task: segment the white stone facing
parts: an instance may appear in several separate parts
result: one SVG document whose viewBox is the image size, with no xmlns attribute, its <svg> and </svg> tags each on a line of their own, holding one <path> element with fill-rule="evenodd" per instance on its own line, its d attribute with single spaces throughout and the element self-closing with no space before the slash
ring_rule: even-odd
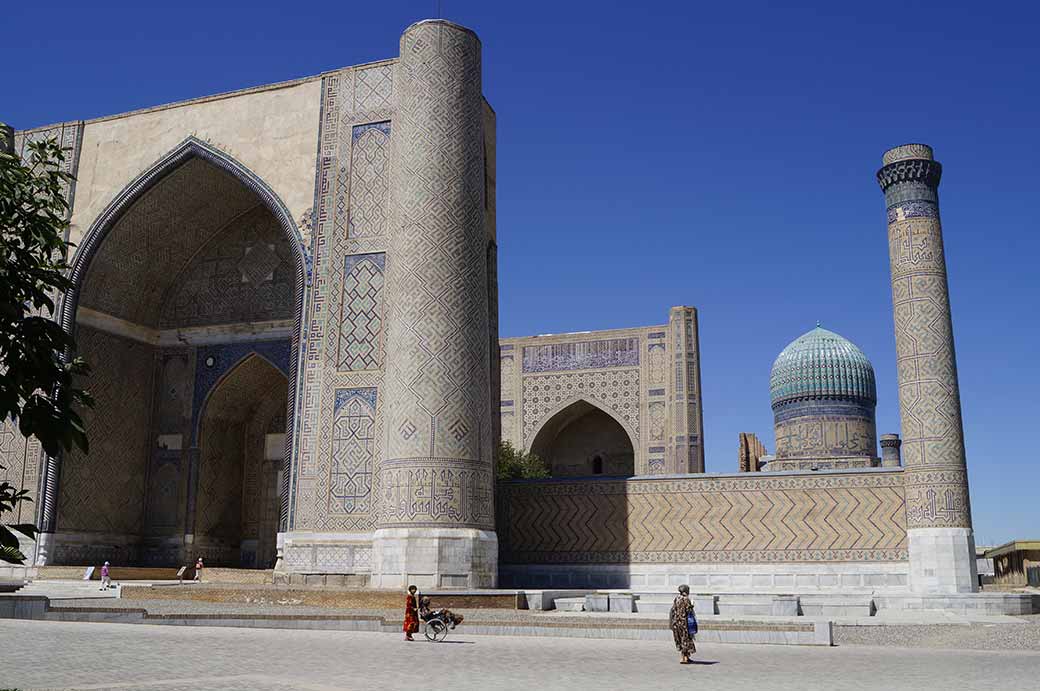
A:
<svg viewBox="0 0 1040 691">
<path fill-rule="evenodd" d="M 372 536 L 372 587 L 400 589 L 412 584 L 422 588 L 494 588 L 497 584 L 497 565 L 498 543 L 495 532 L 473 529 L 447 528 L 386 528 L 376 530 Z"/>
<path fill-rule="evenodd" d="M 913 592 L 921 594 L 944 593 L 974 593 L 979 589 L 973 532 L 971 528 L 917 528 L 908 530 L 908 543 L 910 570 L 910 587 Z"/>
<path fill-rule="evenodd" d="M 905 593 L 909 591 L 909 564 L 905 562 L 859 562 L 837 563 L 818 563 L 768 564 L 660 564 L 582 565 L 502 565 L 500 571 L 504 584 L 515 586 L 566 588 L 629 588 L 641 591 L 672 592 L 679 584 L 688 584 L 693 592 L 727 593 L 801 593 L 824 592 L 862 593 L 881 592 Z"/>
<path fill-rule="evenodd" d="M 372 533 L 335 533 L 289 532 L 279 534 L 281 557 L 277 570 L 305 574 L 312 573 L 355 575 L 366 575 L 370 573 L 372 561 Z"/>
</svg>

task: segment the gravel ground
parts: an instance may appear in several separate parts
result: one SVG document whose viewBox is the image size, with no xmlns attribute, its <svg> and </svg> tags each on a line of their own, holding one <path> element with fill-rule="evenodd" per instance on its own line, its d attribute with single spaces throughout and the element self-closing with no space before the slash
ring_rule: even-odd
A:
<svg viewBox="0 0 1040 691">
<path fill-rule="evenodd" d="M 967 625 L 947 624 L 925 625 L 843 626 L 834 626 L 834 643 L 840 646 L 864 645 L 889 647 L 1002 651 L 1007 650 L 1025 650 L 1040 651 L 1040 616 L 1034 615 L 1022 618 L 1024 624 L 975 624 Z"/>
</svg>

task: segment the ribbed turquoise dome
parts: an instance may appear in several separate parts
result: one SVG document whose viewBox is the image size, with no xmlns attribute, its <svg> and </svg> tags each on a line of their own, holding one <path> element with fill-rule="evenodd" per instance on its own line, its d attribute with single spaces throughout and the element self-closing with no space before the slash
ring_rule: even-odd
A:
<svg viewBox="0 0 1040 691">
<path fill-rule="evenodd" d="M 782 351 L 773 364 L 770 379 L 771 398 L 773 408 L 795 401 L 821 399 L 855 401 L 873 407 L 876 403 L 876 385 L 873 367 L 864 353 L 854 344 L 837 334 L 818 326 L 795 340 Z"/>
</svg>

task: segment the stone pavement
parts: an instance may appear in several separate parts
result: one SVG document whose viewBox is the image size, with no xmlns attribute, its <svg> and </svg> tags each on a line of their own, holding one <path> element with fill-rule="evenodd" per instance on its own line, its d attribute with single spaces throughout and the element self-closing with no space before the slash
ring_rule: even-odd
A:
<svg viewBox="0 0 1040 691">
<path fill-rule="evenodd" d="M 393 634 L 215 628 L 0 620 L 5 683 L 19 688 L 146 689 L 161 691 L 212 689 L 442 689 L 688 689 L 808 689 L 978 689 L 991 688 L 995 680 L 1009 688 L 1035 688 L 1040 652 L 1015 652 L 899 649 L 858 646 L 831 648 L 703 644 L 696 657 L 701 664 L 680 666 L 671 645 L 657 642 L 544 638 L 477 637 L 458 630 L 445 643 L 405 642 Z"/>
</svg>

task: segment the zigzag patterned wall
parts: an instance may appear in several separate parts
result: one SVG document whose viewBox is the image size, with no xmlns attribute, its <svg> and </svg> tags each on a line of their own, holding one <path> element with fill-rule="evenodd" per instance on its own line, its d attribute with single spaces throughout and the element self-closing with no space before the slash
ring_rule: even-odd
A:
<svg viewBox="0 0 1040 691">
<path fill-rule="evenodd" d="M 502 564 L 596 563 L 758 563 L 785 562 L 902 561 L 907 559 L 903 477 L 900 471 L 776 477 L 711 477 L 659 480 L 651 479 L 505 482 L 499 484 L 497 526 Z"/>
</svg>

